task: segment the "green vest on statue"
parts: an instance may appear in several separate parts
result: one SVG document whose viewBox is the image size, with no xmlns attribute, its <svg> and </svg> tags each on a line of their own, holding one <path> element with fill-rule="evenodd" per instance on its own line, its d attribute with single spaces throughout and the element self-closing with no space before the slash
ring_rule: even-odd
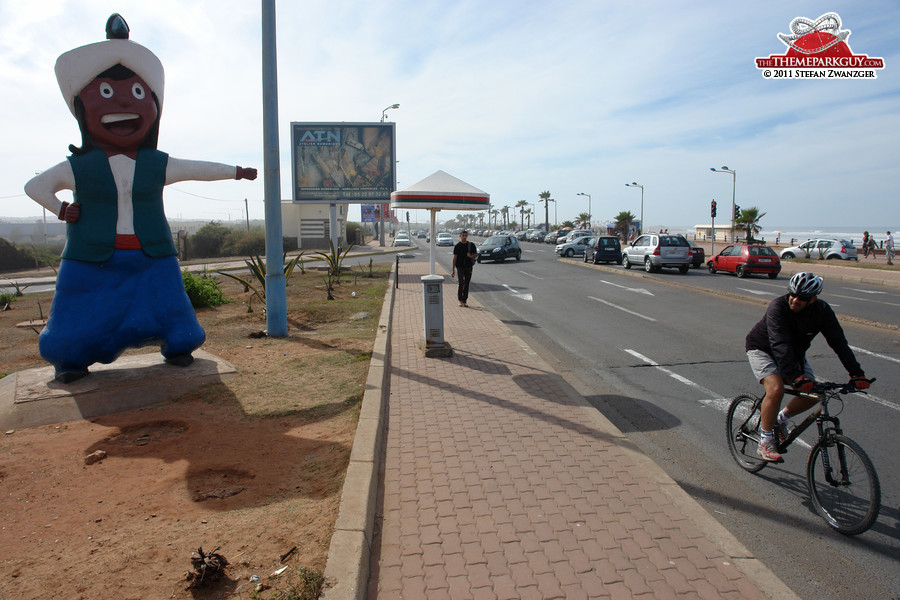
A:
<svg viewBox="0 0 900 600">
<path fill-rule="evenodd" d="M 107 156 L 102 150 L 97 149 L 83 155 L 75 155 L 68 157 L 75 179 L 74 201 L 80 204 L 81 213 L 78 222 L 67 224 L 67 242 L 61 258 L 93 262 L 104 262 L 111 257 L 115 249 L 117 215 L 117 190 Z M 152 257 L 172 256 L 177 254 L 164 211 L 162 192 L 164 187 L 168 154 L 154 149 L 140 149 L 135 166 L 132 199 L 134 230 L 140 242 L 144 253 Z"/>
</svg>

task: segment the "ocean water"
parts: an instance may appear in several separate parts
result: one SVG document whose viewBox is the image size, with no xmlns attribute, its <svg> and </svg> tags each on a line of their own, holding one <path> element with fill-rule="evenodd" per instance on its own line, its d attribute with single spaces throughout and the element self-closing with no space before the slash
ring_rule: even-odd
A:
<svg viewBox="0 0 900 600">
<path fill-rule="evenodd" d="M 810 239 L 821 238 L 830 238 L 848 240 L 858 247 L 862 242 L 863 232 L 868 229 L 849 227 L 814 228 L 791 226 L 773 226 L 764 228 L 755 238 L 764 239 L 766 243 L 773 244 L 779 239 L 779 244 L 787 246 L 792 238 L 796 244 Z M 695 233 L 694 228 L 670 228 L 669 233 L 681 233 L 692 239 Z M 871 228 L 867 230 L 872 234 L 879 245 L 886 237 L 886 230 L 875 231 Z M 648 231 L 658 231 L 659 228 L 649 227 Z M 896 241 L 898 232 L 891 229 Z"/>
<path fill-rule="evenodd" d="M 865 229 L 861 228 L 838 227 L 832 228 L 820 228 L 816 229 L 795 227 L 774 227 L 763 229 L 759 236 L 763 238 L 768 242 L 774 243 L 776 238 L 780 236 L 780 244 L 788 243 L 792 238 L 801 243 L 809 239 L 820 238 L 831 238 L 848 240 L 858 247 L 861 243 Z M 867 229 L 875 239 L 877 244 L 886 238 L 886 231 L 875 231 Z M 893 235 L 896 239 L 896 231 Z"/>
</svg>

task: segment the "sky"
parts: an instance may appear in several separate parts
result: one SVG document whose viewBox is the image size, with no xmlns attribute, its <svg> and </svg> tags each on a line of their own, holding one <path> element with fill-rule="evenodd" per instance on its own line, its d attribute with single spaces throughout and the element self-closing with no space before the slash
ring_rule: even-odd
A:
<svg viewBox="0 0 900 600">
<path fill-rule="evenodd" d="M 490 194 L 494 207 L 511 206 L 525 199 L 543 216 L 539 193 L 551 191 L 550 220 L 560 222 L 590 211 L 595 224 L 605 223 L 624 210 L 644 219 L 646 227 L 687 228 L 709 221 L 709 200 L 718 200 L 720 224 L 729 216 L 732 192 L 739 207 L 759 207 L 764 229 L 831 227 L 889 229 L 900 228 L 900 36 L 900 4 L 893 0 L 814 2 L 605 1 L 463 0 L 306 0 L 276 3 L 281 197 L 291 199 L 290 122 L 380 122 L 385 106 L 401 105 L 383 114 L 396 124 L 398 190 L 442 170 Z M 257 181 L 183 182 L 165 188 L 166 213 L 173 219 L 244 220 L 245 198 L 251 219 L 264 219 L 261 3 L 235 0 L 116 0 L 0 0 L 0 118 L 2 122 L 0 218 L 39 216 L 42 208 L 23 194 L 23 186 L 35 173 L 62 162 L 81 135 L 58 89 L 53 67 L 60 53 L 103 39 L 107 16 L 118 11 L 129 23 L 132 38 L 160 57 L 167 77 L 158 148 L 176 157 L 258 167 Z M 853 53 L 884 58 L 885 66 L 874 80 L 821 80 L 765 79 L 753 61 L 788 49 L 778 38 L 797 16 L 814 20 L 826 12 L 839 13 Z M 349 206 L 350 220 L 359 219 L 359 205 Z M 736 176 L 709 170 L 728 165 Z M 439 222 L 457 215 L 441 211 Z"/>
</svg>

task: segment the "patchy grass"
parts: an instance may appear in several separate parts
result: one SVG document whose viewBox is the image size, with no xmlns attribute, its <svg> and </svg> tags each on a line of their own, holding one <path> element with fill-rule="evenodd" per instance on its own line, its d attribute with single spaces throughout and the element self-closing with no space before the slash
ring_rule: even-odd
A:
<svg viewBox="0 0 900 600">
<path fill-rule="evenodd" d="M 250 296 L 239 283 L 221 276 L 220 285 L 229 303 L 196 311 L 208 337 L 203 349 L 234 364 L 239 374 L 158 406 L 79 422 L 21 430 L 0 438 L 0 511 L 5 528 L 0 551 L 0 597 L 42 597 L 48 588 L 61 597 L 84 598 L 104 597 L 112 585 L 122 597 L 304 599 L 318 596 L 351 448 L 378 323 L 392 263 L 376 263 L 370 278 L 368 264 L 352 268 L 332 290 L 336 300 L 328 301 L 321 271 L 295 272 L 287 282 L 288 337 L 259 337 L 267 325 L 262 303 L 255 301 L 253 314 L 246 311 Z M 0 314 L 0 350 L 4 374 L 45 365 L 38 352 L 36 329 L 15 324 L 49 315 L 52 293 L 26 294 Z M 208 589 L 188 591 L 184 577 L 192 554 L 201 545 L 228 558 L 224 576 Z M 102 448 L 110 457 L 87 467 L 81 457 Z M 249 576 L 256 574 L 263 585 L 258 592 Z M 279 558 L 291 548 L 297 548 L 283 563 Z M 270 575 L 287 564 L 288 568 L 277 576 Z M 147 347 L 127 353 L 147 353 Z"/>
</svg>

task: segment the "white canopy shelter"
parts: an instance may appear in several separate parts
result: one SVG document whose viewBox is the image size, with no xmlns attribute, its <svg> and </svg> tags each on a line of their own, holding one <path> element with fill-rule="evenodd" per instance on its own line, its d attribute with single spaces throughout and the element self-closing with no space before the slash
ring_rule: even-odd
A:
<svg viewBox="0 0 900 600">
<path fill-rule="evenodd" d="M 488 210 L 490 198 L 489 194 L 462 181 L 443 171 L 439 170 L 409 187 L 391 193 L 391 208 L 404 210 L 413 209 L 426 209 L 430 211 L 430 274 L 435 275 L 435 230 L 436 212 L 443 209 L 452 210 Z"/>
</svg>

